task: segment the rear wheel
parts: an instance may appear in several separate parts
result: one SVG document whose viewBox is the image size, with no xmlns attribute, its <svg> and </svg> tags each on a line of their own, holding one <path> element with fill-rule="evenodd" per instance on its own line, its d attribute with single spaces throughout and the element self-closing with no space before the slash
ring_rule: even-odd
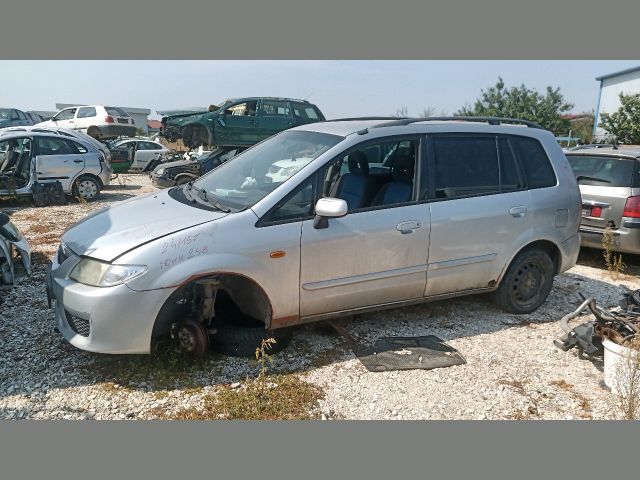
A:
<svg viewBox="0 0 640 480">
<path fill-rule="evenodd" d="M 518 254 L 511 264 L 498 289 L 494 294 L 494 299 L 498 305 L 509 313 L 522 314 L 531 313 L 541 306 L 549 295 L 553 284 L 554 270 L 554 264 L 548 253 L 539 249 L 531 249 Z"/>
<path fill-rule="evenodd" d="M 87 201 L 92 200 L 100 193 L 100 185 L 98 181 L 92 177 L 88 176 L 80 176 L 76 181 L 73 188 L 73 192 L 74 196 L 79 197 Z"/>
<path fill-rule="evenodd" d="M 87 134 L 92 137 L 96 139 L 100 139 L 100 131 L 97 127 L 93 126 L 92 126 L 87 129 Z"/>
</svg>

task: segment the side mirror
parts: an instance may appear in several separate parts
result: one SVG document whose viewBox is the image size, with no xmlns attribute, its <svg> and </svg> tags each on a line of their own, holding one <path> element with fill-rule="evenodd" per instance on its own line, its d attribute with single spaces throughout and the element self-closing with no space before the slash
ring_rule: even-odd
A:
<svg viewBox="0 0 640 480">
<path fill-rule="evenodd" d="M 2 212 L 0 212 L 0 227 L 1 227 L 9 223 L 10 221 L 10 217 L 6 214 Z"/>
<path fill-rule="evenodd" d="M 316 215 L 314 219 L 314 228 L 319 229 L 328 228 L 328 218 L 337 218 L 345 216 L 348 211 L 348 204 L 342 199 L 328 197 L 319 199 L 315 207 L 315 211 Z"/>
</svg>

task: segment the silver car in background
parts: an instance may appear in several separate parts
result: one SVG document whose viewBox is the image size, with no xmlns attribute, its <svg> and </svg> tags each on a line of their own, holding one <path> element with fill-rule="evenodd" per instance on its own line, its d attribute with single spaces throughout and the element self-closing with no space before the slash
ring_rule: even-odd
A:
<svg viewBox="0 0 640 480">
<path fill-rule="evenodd" d="M 603 234 L 606 228 L 611 230 L 613 243 L 611 250 L 635 254 L 640 254 L 640 146 L 599 146 L 590 148 L 583 147 L 572 150 L 566 154 L 579 183 L 582 199 L 581 243 L 585 246 L 595 248 L 603 248 Z"/>
<path fill-rule="evenodd" d="M 111 157 L 109 151 L 103 144 L 83 133 L 61 129 L 32 126 L 8 128 L 0 131 L 0 195 L 31 195 L 33 186 L 36 182 L 43 183 L 60 182 L 64 193 L 80 197 L 86 200 L 93 200 L 105 186 L 109 185 L 112 172 L 110 161 Z"/>
<path fill-rule="evenodd" d="M 497 303 L 511 313 L 528 313 L 538 308 L 548 297 L 554 276 L 574 266 L 579 249 L 580 196 L 575 177 L 553 135 L 535 124 L 511 119 L 455 119 L 353 119 L 315 123 L 284 131 L 254 146 L 194 182 L 122 202 L 88 216 L 65 233 L 48 277 L 48 292 L 55 300 L 55 317 L 60 332 L 72 345 L 89 351 L 115 353 L 149 353 L 158 340 L 171 337 L 186 351 L 201 353 L 229 329 L 241 330 L 250 318 L 269 336 L 294 325 L 361 312 L 475 293 L 492 292 Z"/>
</svg>

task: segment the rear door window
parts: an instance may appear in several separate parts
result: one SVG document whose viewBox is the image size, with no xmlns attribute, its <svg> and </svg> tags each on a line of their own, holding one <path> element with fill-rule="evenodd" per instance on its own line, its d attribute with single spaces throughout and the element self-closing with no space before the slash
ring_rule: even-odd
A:
<svg viewBox="0 0 640 480">
<path fill-rule="evenodd" d="M 601 156 L 567 155 L 571 167 L 580 184 L 587 185 L 593 185 L 617 187 L 630 187 L 634 185 L 634 172 L 637 168 L 637 162 L 632 159 L 626 159 L 614 157 Z"/>
<path fill-rule="evenodd" d="M 496 137 L 492 135 L 463 136 L 453 135 L 434 135 L 432 139 L 432 181 L 433 187 L 431 197 L 437 199 L 450 199 L 498 193 L 500 192 L 500 172 Z"/>
<path fill-rule="evenodd" d="M 95 117 L 96 115 L 96 111 L 95 107 L 82 107 L 78 109 L 77 118 L 84 118 Z"/>
<path fill-rule="evenodd" d="M 82 153 L 86 153 L 87 149 L 75 142 L 66 139 L 51 137 L 37 137 L 39 155 L 66 155 Z"/>
</svg>

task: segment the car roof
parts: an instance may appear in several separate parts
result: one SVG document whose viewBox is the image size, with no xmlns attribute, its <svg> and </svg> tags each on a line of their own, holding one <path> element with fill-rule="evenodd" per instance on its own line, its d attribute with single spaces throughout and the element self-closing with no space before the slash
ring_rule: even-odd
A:
<svg viewBox="0 0 640 480">
<path fill-rule="evenodd" d="M 476 120 L 466 120 L 453 117 L 449 119 L 442 119 L 442 117 L 432 119 L 404 119 L 389 117 L 356 118 L 331 120 L 311 123 L 292 128 L 291 130 L 308 131 L 337 135 L 345 137 L 357 133 L 368 133 L 368 131 L 384 131 L 381 129 L 393 129 L 393 133 L 425 133 L 429 131 L 440 132 L 448 132 L 509 133 L 513 134 L 537 136 L 534 132 L 544 132 L 547 136 L 551 133 L 538 126 L 528 129 L 526 125 L 514 124 L 495 124 L 495 120 L 490 119 L 486 121 Z"/>
<path fill-rule="evenodd" d="M 56 127 L 52 127 L 33 125 L 27 125 L 25 126 L 18 126 L 10 127 L 0 130 L 0 140 L 19 137 L 24 135 L 25 133 L 32 134 L 59 136 L 69 138 L 82 143 L 86 146 L 90 145 L 94 149 L 102 148 L 102 144 L 98 141 L 88 136 L 83 135 L 78 132 L 68 129 Z"/>
<path fill-rule="evenodd" d="M 260 97 L 251 97 L 231 98 L 224 101 L 223 103 L 230 102 L 239 102 L 246 101 L 263 100 L 286 101 L 290 101 L 309 104 L 312 105 L 308 100 L 304 100 L 284 97 L 266 97 L 262 96 Z"/>
<path fill-rule="evenodd" d="M 627 158 L 631 157 L 636 158 L 640 158 L 640 145 L 621 145 L 616 147 L 596 148 L 585 148 L 564 152 L 568 156 L 603 156 L 623 158 Z"/>
</svg>

